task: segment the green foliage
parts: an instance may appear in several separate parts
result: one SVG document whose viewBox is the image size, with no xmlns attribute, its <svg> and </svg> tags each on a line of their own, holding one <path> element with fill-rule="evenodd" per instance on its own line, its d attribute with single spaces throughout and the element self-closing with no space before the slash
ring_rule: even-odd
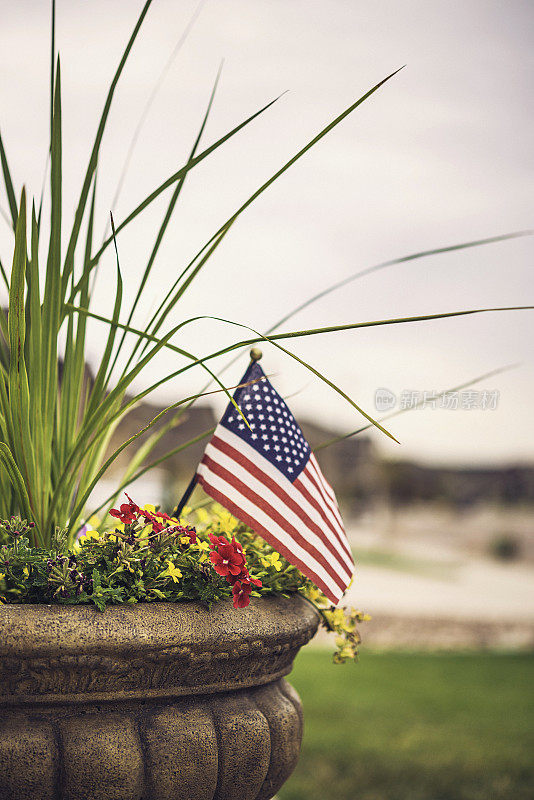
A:
<svg viewBox="0 0 534 800">
<path fill-rule="evenodd" d="M 171 518 L 149 505 L 140 509 L 131 501 L 113 515 L 124 520 L 101 532 L 89 530 L 70 548 L 66 530 L 57 528 L 48 548 L 32 548 L 28 538 L 34 524 L 16 517 L 0 521 L 0 604 L 53 603 L 64 605 L 93 604 L 103 612 L 108 605 L 163 601 L 170 602 L 199 601 L 208 606 L 220 600 L 233 600 L 235 608 L 248 605 L 249 597 L 286 596 L 298 592 L 314 606 L 321 616 L 324 627 L 336 634 L 335 663 L 356 658 L 360 638 L 355 624 L 366 617 L 353 610 L 334 609 L 320 591 L 267 543 L 216 503 L 208 510 L 200 509 L 188 520 Z M 227 577 L 218 570 L 212 557 L 220 550 L 221 543 L 243 555 L 241 574 Z M 242 604 L 236 602 L 235 581 L 252 582 Z M 188 524 L 194 518 L 195 526 Z"/>
</svg>

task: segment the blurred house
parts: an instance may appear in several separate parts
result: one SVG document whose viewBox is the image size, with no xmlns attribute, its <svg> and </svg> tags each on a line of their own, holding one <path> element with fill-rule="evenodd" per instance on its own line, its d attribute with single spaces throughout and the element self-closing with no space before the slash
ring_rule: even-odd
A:
<svg viewBox="0 0 534 800">
<path fill-rule="evenodd" d="M 409 462 L 384 462 L 382 469 L 382 479 L 384 488 L 391 503 L 397 506 L 426 502 L 441 502 L 459 508 L 482 503 L 493 503 L 499 505 L 534 504 L 534 467 L 518 465 L 498 468 L 477 468 L 432 467 Z"/>
</svg>

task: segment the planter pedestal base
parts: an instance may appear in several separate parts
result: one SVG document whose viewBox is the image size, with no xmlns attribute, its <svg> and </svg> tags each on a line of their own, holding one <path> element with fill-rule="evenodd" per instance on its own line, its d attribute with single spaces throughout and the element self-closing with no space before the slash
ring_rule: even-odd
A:
<svg viewBox="0 0 534 800">
<path fill-rule="evenodd" d="M 238 611 L 223 603 L 208 611 L 196 604 L 154 604 L 132 608 L 111 608 L 102 613 L 86 607 L 4 606 L 0 613 L 0 705 L 0 799 L 7 800 L 270 800 L 297 765 L 302 732 L 302 713 L 298 695 L 282 676 L 290 670 L 295 653 L 315 632 L 318 616 L 302 598 L 257 600 L 247 609 Z"/>
</svg>

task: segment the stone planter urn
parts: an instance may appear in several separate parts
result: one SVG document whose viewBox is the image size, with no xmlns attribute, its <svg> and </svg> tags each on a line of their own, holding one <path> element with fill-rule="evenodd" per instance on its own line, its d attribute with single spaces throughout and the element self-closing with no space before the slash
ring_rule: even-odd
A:
<svg viewBox="0 0 534 800">
<path fill-rule="evenodd" d="M 235 610 L 229 602 L 215 604 L 210 611 L 194 601 L 180 604 L 159 603 L 111 607 L 102 612 L 88 606 L 2 605 L 0 611 L 0 799 L 6 800 L 269 800 L 293 771 L 299 755 L 302 727 L 300 698 L 284 679 L 300 647 L 310 640 L 318 625 L 318 614 L 299 595 L 287 598 L 255 598 L 246 609 Z"/>
</svg>

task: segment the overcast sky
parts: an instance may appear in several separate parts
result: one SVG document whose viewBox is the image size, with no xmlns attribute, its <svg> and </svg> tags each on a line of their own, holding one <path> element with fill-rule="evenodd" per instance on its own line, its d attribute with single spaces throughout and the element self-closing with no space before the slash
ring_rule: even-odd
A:
<svg viewBox="0 0 534 800">
<path fill-rule="evenodd" d="M 335 129 L 245 212 L 173 313 L 168 325 L 198 314 L 221 315 L 263 330 L 302 300 L 359 269 L 411 252 L 533 227 L 532 93 L 534 5 L 530 1 L 376 0 L 372 3 L 355 0 L 207 0 L 186 42 L 167 73 L 143 126 L 114 215 L 117 222 L 184 162 L 197 132 L 221 58 L 226 62 L 204 140 L 205 146 L 281 92 L 289 90 L 274 106 L 193 171 L 185 185 L 137 319 L 141 326 L 183 266 L 243 201 L 330 120 L 382 78 L 405 63 L 407 67 Z M 436 463 L 504 463 L 533 460 L 534 312 L 525 311 L 360 330 L 292 341 L 290 349 L 316 366 L 373 415 L 377 388 L 393 391 L 398 407 L 404 392 L 430 392 L 451 387 L 506 364 L 522 362 L 518 368 L 473 388 L 499 393 L 497 410 L 414 410 L 390 422 L 401 447 L 373 433 L 384 454 Z M 534 304 L 533 239 L 526 238 L 396 266 L 362 279 L 316 303 L 285 325 L 286 330 L 490 306 Z M 142 4 L 136 0 L 57 0 L 57 39 L 62 61 L 66 220 L 72 213 L 107 87 Z M 23 181 L 31 193 L 40 194 L 48 137 L 49 7 L 45 0 L 0 0 L 0 125 L 19 192 Z M 103 230 L 132 135 L 153 88 L 198 4 L 195 0 L 154 0 L 117 90 L 99 165 L 98 222 Z M 357 428 L 363 420 L 346 402 L 291 359 L 266 346 L 263 364 L 298 416 L 306 416 L 342 432 Z M 166 195 L 118 237 L 126 303 L 132 300 L 168 199 Z M 200 354 L 240 335 L 217 322 L 197 322 L 175 341 Z M 96 306 L 105 313 L 112 310 L 114 264 L 111 248 L 106 255 L 96 291 Z M 169 384 L 156 400 L 173 402 L 203 384 L 201 371 Z M 177 368 L 176 357 L 166 353 L 137 384 L 138 388 Z M 90 356 L 96 364 L 106 328 L 95 323 L 90 340 Z M 0 256 L 8 262 L 13 245 L 8 227 L 0 219 Z M 244 356 L 226 378 L 237 383 L 247 361 Z"/>
</svg>

